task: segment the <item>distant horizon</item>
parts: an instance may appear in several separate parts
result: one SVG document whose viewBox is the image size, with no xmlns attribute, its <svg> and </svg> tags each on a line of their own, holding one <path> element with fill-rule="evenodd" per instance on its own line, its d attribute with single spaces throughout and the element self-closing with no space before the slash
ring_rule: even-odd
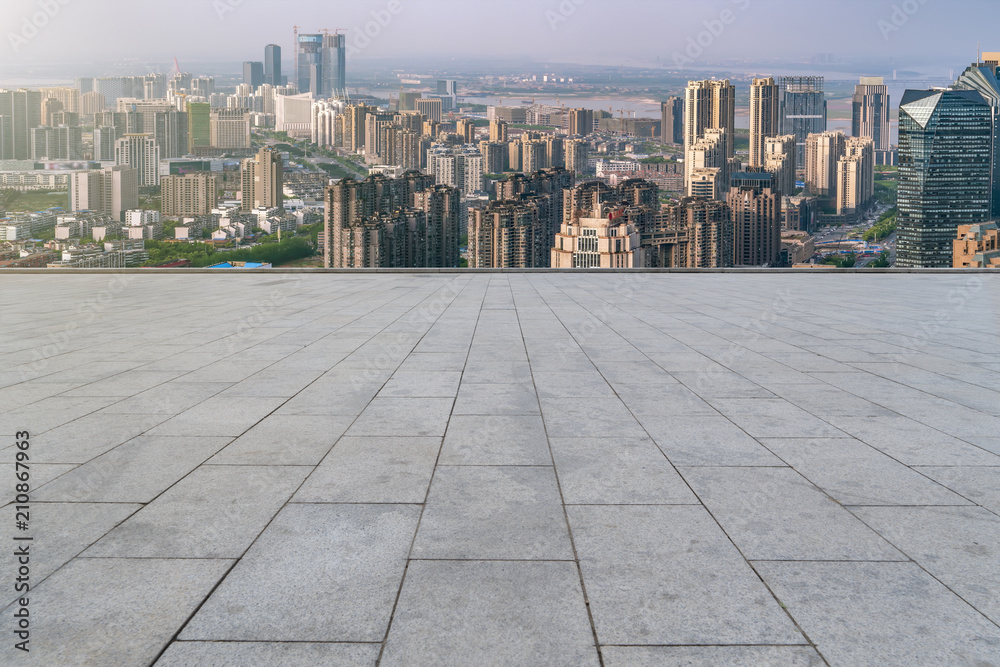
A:
<svg viewBox="0 0 1000 667">
<path fill-rule="evenodd" d="M 995 4 L 984 0 L 932 3 L 922 0 L 723 0 L 509 0 L 501 5 L 478 0 L 366 0 L 340 6 L 334 12 L 321 0 L 173 0 L 169 3 L 135 0 L 126 19 L 141 18 L 138 30 L 121 18 L 121 4 L 111 0 L 53 0 L 47 16 L 36 0 L 5 0 L 0 13 L 6 67 L 49 67 L 139 59 L 149 63 L 193 62 L 226 64 L 262 59 L 265 44 L 280 44 L 287 67 L 292 61 L 293 24 L 302 24 L 301 33 L 317 33 L 319 23 L 348 33 L 348 57 L 359 69 L 397 59 L 402 63 L 436 60 L 520 59 L 537 63 L 594 66 L 682 66 L 686 69 L 729 68 L 749 57 L 752 67 L 769 63 L 804 64 L 819 57 L 839 62 L 882 63 L 882 67 L 920 68 L 947 69 L 951 61 L 972 62 L 978 40 L 986 51 L 1000 50 L 992 22 L 965 23 L 962 38 L 939 29 L 958 13 L 993 9 Z"/>
</svg>

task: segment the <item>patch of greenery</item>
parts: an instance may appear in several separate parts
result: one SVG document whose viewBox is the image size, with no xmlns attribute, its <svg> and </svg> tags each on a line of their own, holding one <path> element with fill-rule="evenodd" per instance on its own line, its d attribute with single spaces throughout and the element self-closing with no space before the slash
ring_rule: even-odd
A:
<svg viewBox="0 0 1000 667">
<path fill-rule="evenodd" d="M 857 259 L 856 254 L 852 253 L 849 253 L 845 255 L 830 255 L 824 258 L 820 263 L 822 264 L 833 265 L 839 268 L 851 268 L 855 266 Z"/>
<path fill-rule="evenodd" d="M 876 259 L 867 265 L 868 268 L 886 268 L 890 267 L 889 257 L 887 252 L 883 251 L 878 256 Z"/>
<path fill-rule="evenodd" d="M 43 191 L 37 190 L 21 191 L 9 189 L 0 191 L 0 212 L 12 211 L 27 212 L 41 211 L 54 207 L 68 208 L 69 200 L 68 191 Z"/>
</svg>

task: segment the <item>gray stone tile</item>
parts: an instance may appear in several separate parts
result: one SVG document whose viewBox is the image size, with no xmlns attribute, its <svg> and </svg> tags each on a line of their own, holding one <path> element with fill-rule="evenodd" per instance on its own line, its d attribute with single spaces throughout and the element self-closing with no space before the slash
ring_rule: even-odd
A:
<svg viewBox="0 0 1000 667">
<path fill-rule="evenodd" d="M 13 434 L 18 431 L 28 430 L 36 439 L 41 434 L 90 414 L 120 400 L 116 397 L 81 397 L 53 396 L 32 403 L 26 406 L 0 414 L 0 434 Z"/>
<path fill-rule="evenodd" d="M 443 398 L 386 398 L 376 397 L 348 430 L 347 435 L 358 436 L 440 437 L 444 435 L 453 403 L 453 399 Z"/>
<path fill-rule="evenodd" d="M 96 413 L 88 415 L 32 438 L 32 458 L 38 462 L 51 463 L 84 463 L 149 430 L 166 420 L 167 416 L 153 415 L 125 415 Z"/>
<path fill-rule="evenodd" d="M 34 663 L 48 665 L 91 664 L 111 667 L 130 667 L 137 664 L 150 664 L 231 566 L 232 561 L 223 560 L 147 559 L 78 559 L 72 561 L 39 585 L 29 598 L 31 618 L 30 655 Z M 0 663 L 17 664 L 24 660 L 23 653 L 13 648 L 13 641 L 7 641 L 0 650 Z M 13 637 L 14 608 L 4 609 L 0 627 L 6 637 Z"/>
<path fill-rule="evenodd" d="M 586 399 L 574 398 L 542 398 L 541 403 L 547 431 L 549 437 L 594 437 L 598 438 L 611 437 L 642 437 L 646 434 L 633 415 L 620 400 L 614 399 L 603 400 L 598 404 Z"/>
<path fill-rule="evenodd" d="M 837 501 L 846 505 L 964 505 L 970 503 L 953 492 L 859 441 L 851 438 L 762 439 L 764 445 Z"/>
<path fill-rule="evenodd" d="M 710 403 L 723 414 L 755 438 L 794 438 L 817 437 L 838 437 L 844 434 L 822 420 L 783 399 L 710 399 Z"/>
<path fill-rule="evenodd" d="M 462 375 L 461 371 L 397 371 L 379 392 L 378 397 L 449 397 L 453 398 L 457 395 Z"/>
<path fill-rule="evenodd" d="M 462 382 L 454 408 L 454 415 L 538 415 L 540 411 L 534 388 L 531 384 L 472 384 Z"/>
<path fill-rule="evenodd" d="M 762 667 L 818 667 L 826 664 L 813 648 L 805 646 L 700 646 L 696 647 L 678 646 L 606 646 L 601 649 L 605 667 L 686 667 L 697 665 L 720 667 L 745 667 L 750 665 Z"/>
<path fill-rule="evenodd" d="M 567 511 L 600 644 L 805 644 L 805 640 L 742 557 L 704 508 L 687 506 L 569 506 Z"/>
<path fill-rule="evenodd" d="M 525 361 L 479 361 L 469 364 L 465 367 L 462 378 L 463 383 L 530 383 L 532 379 L 531 366 Z"/>
<path fill-rule="evenodd" d="M 996 513 L 1000 514 L 1000 467 L 920 467 L 915 470 L 963 496 L 971 501 Z"/>
<path fill-rule="evenodd" d="M 550 467 L 476 467 L 438 467 L 433 481 L 412 554 L 413 558 L 450 559 L 571 559 L 573 555 L 554 472 Z"/>
<path fill-rule="evenodd" d="M 224 398 L 216 396 L 208 399 L 194 407 L 188 409 L 151 430 L 149 435 L 163 435 L 238 436 L 244 433 L 279 407 L 287 399 L 279 397 Z"/>
<path fill-rule="evenodd" d="M 757 570 L 829 663 L 839 665 L 925 664 L 929 665 L 976 664 L 994 664 L 1000 649 L 1000 629 L 913 563 L 819 562 L 765 562 L 756 564 Z"/>
<path fill-rule="evenodd" d="M 613 397 L 615 393 L 598 371 L 582 372 L 544 372 L 540 371 L 534 373 L 534 382 L 539 395 L 551 398 L 565 398 L 580 397 L 603 398 Z"/>
<path fill-rule="evenodd" d="M 206 437 L 140 436 L 69 472 L 40 488 L 35 494 L 35 499 L 41 501 L 93 502 L 124 502 L 147 503 L 186 475 L 230 442 L 230 438 Z"/>
<path fill-rule="evenodd" d="M 182 379 L 162 384 L 102 409 L 102 413 L 121 414 L 151 414 L 176 415 L 204 401 L 230 387 L 232 383 L 189 383 Z"/>
<path fill-rule="evenodd" d="M 260 465 L 317 465 L 330 450 L 339 437 L 343 434 L 353 421 L 353 417 L 318 415 L 314 416 L 271 414 L 223 449 L 210 460 L 211 464 Z"/>
<path fill-rule="evenodd" d="M 388 437 L 343 437 L 309 477 L 292 499 L 293 502 L 316 503 L 350 502 L 355 503 L 424 503 L 441 443 L 440 438 Z"/>
<path fill-rule="evenodd" d="M 726 370 L 699 372 L 677 372 L 672 374 L 676 379 L 703 398 L 770 398 L 775 395 L 770 391 L 736 373 Z"/>
<path fill-rule="evenodd" d="M 30 583 L 33 588 L 45 578 L 69 561 L 141 507 L 137 504 L 93 503 L 53 503 L 35 502 L 30 505 L 30 532 L 25 533 L 33 538 L 31 542 L 20 543 L 11 541 L 0 557 L 0 566 L 7 572 L 16 573 L 18 564 L 15 552 L 19 544 L 28 544 L 30 556 Z M 13 526 L 15 522 L 15 506 L 11 503 L 2 509 L 6 525 Z M 4 599 L 4 604 L 20 597 L 11 586 Z"/>
<path fill-rule="evenodd" d="M 784 465 L 782 461 L 724 416 L 682 416 L 641 416 L 640 422 L 671 462 L 678 466 L 767 466 Z"/>
<path fill-rule="evenodd" d="M 907 560 L 904 556 L 845 509 L 790 468 L 701 468 L 681 468 L 681 474 L 743 554 L 748 560 Z"/>
<path fill-rule="evenodd" d="M 347 416 L 356 417 L 365 409 L 382 385 L 389 378 L 387 373 L 384 379 L 378 374 L 371 380 L 360 375 L 343 379 L 323 377 L 290 399 L 277 410 L 276 415 Z"/>
<path fill-rule="evenodd" d="M 446 371 L 462 371 L 465 366 L 467 354 L 463 352 L 429 352 L 425 353 L 419 352 L 411 353 L 399 367 L 399 371 L 405 372 L 422 371 L 431 371 L 435 372 Z"/>
<path fill-rule="evenodd" d="M 381 648 L 380 644 L 317 643 L 297 642 L 291 643 L 269 642 L 221 642 L 179 641 L 171 644 L 160 659 L 155 663 L 156 667 L 201 667 L 209 664 L 215 667 L 242 667 L 246 665 L 266 665 L 270 667 L 300 667 L 304 665 L 322 665 L 326 667 L 374 667 Z"/>
<path fill-rule="evenodd" d="M 834 415 L 825 418 L 835 427 L 907 465 L 916 466 L 961 466 L 1000 465 L 1000 456 L 936 430 L 901 415 L 864 416 Z"/>
<path fill-rule="evenodd" d="M 977 507 L 858 507 L 851 511 L 904 552 L 936 578 L 996 623 L 1000 621 L 1000 535 L 1000 517 L 985 509 Z"/>
<path fill-rule="evenodd" d="M 451 418 L 441 454 L 440 465 L 552 465 L 552 460 L 541 417 L 534 415 L 456 415 Z"/>
<path fill-rule="evenodd" d="M 202 466 L 165 492 L 86 551 L 84 557 L 102 557 L 239 558 L 301 483 L 309 471 L 307 467 Z"/>
<path fill-rule="evenodd" d="M 51 481 L 76 468 L 78 464 L 49 464 L 33 463 L 29 461 L 30 483 L 33 488 L 37 489 Z M 0 463 L 0 479 L 13 480 L 16 472 L 23 472 L 23 468 L 17 471 L 15 463 Z M 14 459 L 14 449 L 10 448 L 7 452 L 10 460 Z"/>
<path fill-rule="evenodd" d="M 135 369 L 93 382 L 68 391 L 63 395 L 70 396 L 106 396 L 129 397 L 175 379 L 183 373 L 182 371 L 147 371 L 140 369 Z"/>
<path fill-rule="evenodd" d="M 568 504 L 697 504 L 698 500 L 663 454 L 649 438 L 552 438 L 551 444 L 564 501 Z"/>
<path fill-rule="evenodd" d="M 566 562 L 494 562 L 416 561 L 410 564 L 393 619 L 381 664 L 388 666 L 452 665 L 459 667 L 470 665 L 564 665 L 568 666 L 599 665 L 598 658 L 575 564 Z"/>
<path fill-rule="evenodd" d="M 283 509 L 179 635 L 184 640 L 379 642 L 384 638 L 420 512 L 419 507 L 402 505 L 310 505 L 289 505 Z"/>
<path fill-rule="evenodd" d="M 676 383 L 664 385 L 631 385 L 617 384 L 613 387 L 618 395 L 632 413 L 641 418 L 642 416 L 699 415 L 714 416 L 718 414 L 714 408 L 685 386 Z"/>
</svg>

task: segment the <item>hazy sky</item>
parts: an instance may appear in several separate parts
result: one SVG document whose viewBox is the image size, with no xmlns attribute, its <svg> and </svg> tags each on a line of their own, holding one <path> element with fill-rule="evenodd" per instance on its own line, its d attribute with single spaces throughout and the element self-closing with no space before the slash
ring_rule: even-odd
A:
<svg viewBox="0 0 1000 667">
<path fill-rule="evenodd" d="M 291 62 L 292 25 L 299 24 L 304 33 L 323 28 L 347 28 L 349 44 L 362 47 L 351 53 L 351 59 L 398 57 L 400 67 L 407 67 L 407 56 L 517 55 L 546 60 L 615 65 L 692 57 L 694 64 L 727 58 L 780 58 L 802 62 L 823 51 L 840 57 L 895 58 L 899 67 L 910 61 L 935 62 L 961 68 L 973 59 L 977 40 L 983 40 L 983 49 L 1000 51 L 1000 36 L 996 35 L 998 0 L 280 0 L 0 0 L 0 25 L 3 35 L 1 63 L 81 62 L 83 68 L 93 62 L 134 58 L 144 62 L 167 62 L 176 55 L 181 62 L 261 60 L 263 46 L 271 41 L 284 47 L 286 64 Z M 368 43 L 359 35 L 366 27 L 378 34 Z M 375 25 L 373 11 L 387 25 Z M 49 5 L 52 18 L 40 13 Z"/>
</svg>

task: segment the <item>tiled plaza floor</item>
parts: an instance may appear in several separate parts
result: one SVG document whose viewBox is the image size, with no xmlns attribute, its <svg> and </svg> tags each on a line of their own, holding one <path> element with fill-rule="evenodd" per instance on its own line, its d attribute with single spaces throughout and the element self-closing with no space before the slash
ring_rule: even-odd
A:
<svg viewBox="0 0 1000 667">
<path fill-rule="evenodd" d="M 31 654 L 15 652 L 13 605 L 2 612 L 0 664 L 187 665 L 1000 665 L 1000 275 L 640 274 L 178 274 L 0 275 L 0 494 L 14 500 L 14 432 L 31 433 Z M 4 507 L 0 575 L 13 604 L 15 509 Z"/>
</svg>

